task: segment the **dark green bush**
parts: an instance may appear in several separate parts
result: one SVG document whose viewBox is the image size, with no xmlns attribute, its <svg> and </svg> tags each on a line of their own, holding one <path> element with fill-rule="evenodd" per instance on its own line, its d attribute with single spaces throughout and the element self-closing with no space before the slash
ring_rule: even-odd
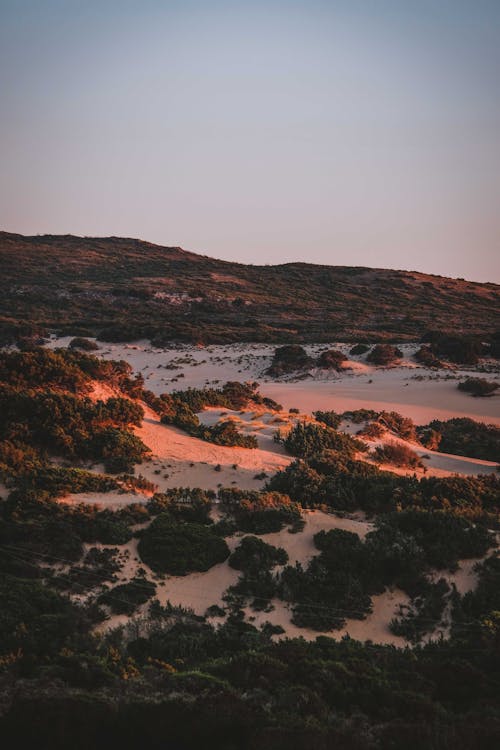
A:
<svg viewBox="0 0 500 750">
<path fill-rule="evenodd" d="M 178 522 L 168 513 L 160 513 L 144 531 L 139 541 L 138 550 L 141 559 L 156 572 L 174 575 L 185 575 L 192 572 L 207 570 L 216 564 L 225 561 L 229 555 L 229 550 L 225 541 L 205 525 L 194 523 Z"/>
</svg>

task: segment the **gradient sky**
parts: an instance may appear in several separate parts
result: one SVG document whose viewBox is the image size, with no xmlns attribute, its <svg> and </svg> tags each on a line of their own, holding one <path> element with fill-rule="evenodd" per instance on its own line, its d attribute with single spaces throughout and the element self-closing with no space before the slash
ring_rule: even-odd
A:
<svg viewBox="0 0 500 750">
<path fill-rule="evenodd" d="M 276 263 L 299 260 L 323 263 L 402 268 L 485 281 L 500 281 L 500 0 L 232 0 L 0 0 L 0 227 L 12 232 L 131 236 L 231 260 L 256 263 Z"/>
</svg>

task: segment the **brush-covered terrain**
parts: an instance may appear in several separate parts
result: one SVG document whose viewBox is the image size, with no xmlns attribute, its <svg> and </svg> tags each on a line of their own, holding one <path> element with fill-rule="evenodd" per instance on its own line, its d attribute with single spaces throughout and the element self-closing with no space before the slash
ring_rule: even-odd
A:
<svg viewBox="0 0 500 750">
<path fill-rule="evenodd" d="M 0 330 L 4 341 L 49 330 L 99 336 L 106 341 L 128 341 L 146 337 L 160 343 L 172 341 L 197 342 L 287 341 L 378 340 L 417 340 L 430 328 L 497 342 L 493 335 L 500 330 L 500 287 L 491 283 L 482 284 L 413 272 L 295 263 L 272 266 L 245 265 L 213 259 L 176 248 L 162 247 L 138 240 L 113 237 L 97 238 L 46 235 L 30 237 L 0 232 Z"/>
<path fill-rule="evenodd" d="M 298 369 L 273 375 L 279 348 L 243 350 L 224 355 L 220 350 L 153 349 L 149 344 L 109 349 L 81 339 L 52 339 L 48 347 L 9 348 L 0 353 L 0 471 L 3 484 L 0 505 L 0 643 L 1 733 L 7 745 L 65 748 L 70 735 L 73 748 L 104 747 L 111 739 L 123 747 L 186 748 L 361 748 L 494 748 L 500 739 L 500 559 L 497 552 L 500 523 L 500 434 L 496 389 L 480 400 L 457 387 L 465 378 L 485 375 L 496 385 L 499 376 L 493 358 L 461 369 L 450 361 L 442 372 L 417 363 L 418 346 L 394 352 L 398 364 L 378 364 L 374 347 L 353 355 L 345 345 L 307 348 Z M 408 417 L 421 381 L 411 377 L 426 378 L 427 394 L 445 390 L 468 418 L 435 412 L 430 394 L 424 420 Z M 370 388 L 378 383 L 400 401 L 404 413 L 370 404 Z M 319 405 L 306 409 L 304 382 Z M 334 394 L 344 383 L 353 402 Z"/>
</svg>

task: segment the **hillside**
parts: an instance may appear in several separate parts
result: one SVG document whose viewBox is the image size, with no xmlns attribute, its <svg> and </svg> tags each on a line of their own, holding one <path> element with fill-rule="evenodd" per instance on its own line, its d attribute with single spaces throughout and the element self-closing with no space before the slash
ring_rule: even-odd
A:
<svg viewBox="0 0 500 750">
<path fill-rule="evenodd" d="M 215 342 L 248 341 L 313 341 L 375 339 L 416 340 L 429 328 L 486 336 L 500 329 L 500 287 L 413 272 L 300 263 L 266 266 L 245 265 L 213 259 L 172 247 L 162 247 L 138 240 L 114 237 L 100 238 L 49 235 L 29 237 L 0 231 L 1 294 L 0 299 L 0 324 L 4 342 L 16 331 L 28 333 L 36 326 L 65 333 L 98 334 L 105 340 L 130 340 L 144 336 L 162 342 L 169 340 Z"/>
</svg>

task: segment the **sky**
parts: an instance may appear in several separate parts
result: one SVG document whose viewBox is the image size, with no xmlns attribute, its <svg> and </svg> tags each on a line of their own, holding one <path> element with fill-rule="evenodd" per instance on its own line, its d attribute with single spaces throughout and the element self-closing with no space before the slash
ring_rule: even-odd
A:
<svg viewBox="0 0 500 750">
<path fill-rule="evenodd" d="M 500 281 L 500 0 L 23 0 L 0 0 L 0 229 L 26 234 L 67 233 L 88 236 L 129 236 L 242 263 L 272 264 L 295 261 L 408 269 L 481 281 Z"/>
</svg>

